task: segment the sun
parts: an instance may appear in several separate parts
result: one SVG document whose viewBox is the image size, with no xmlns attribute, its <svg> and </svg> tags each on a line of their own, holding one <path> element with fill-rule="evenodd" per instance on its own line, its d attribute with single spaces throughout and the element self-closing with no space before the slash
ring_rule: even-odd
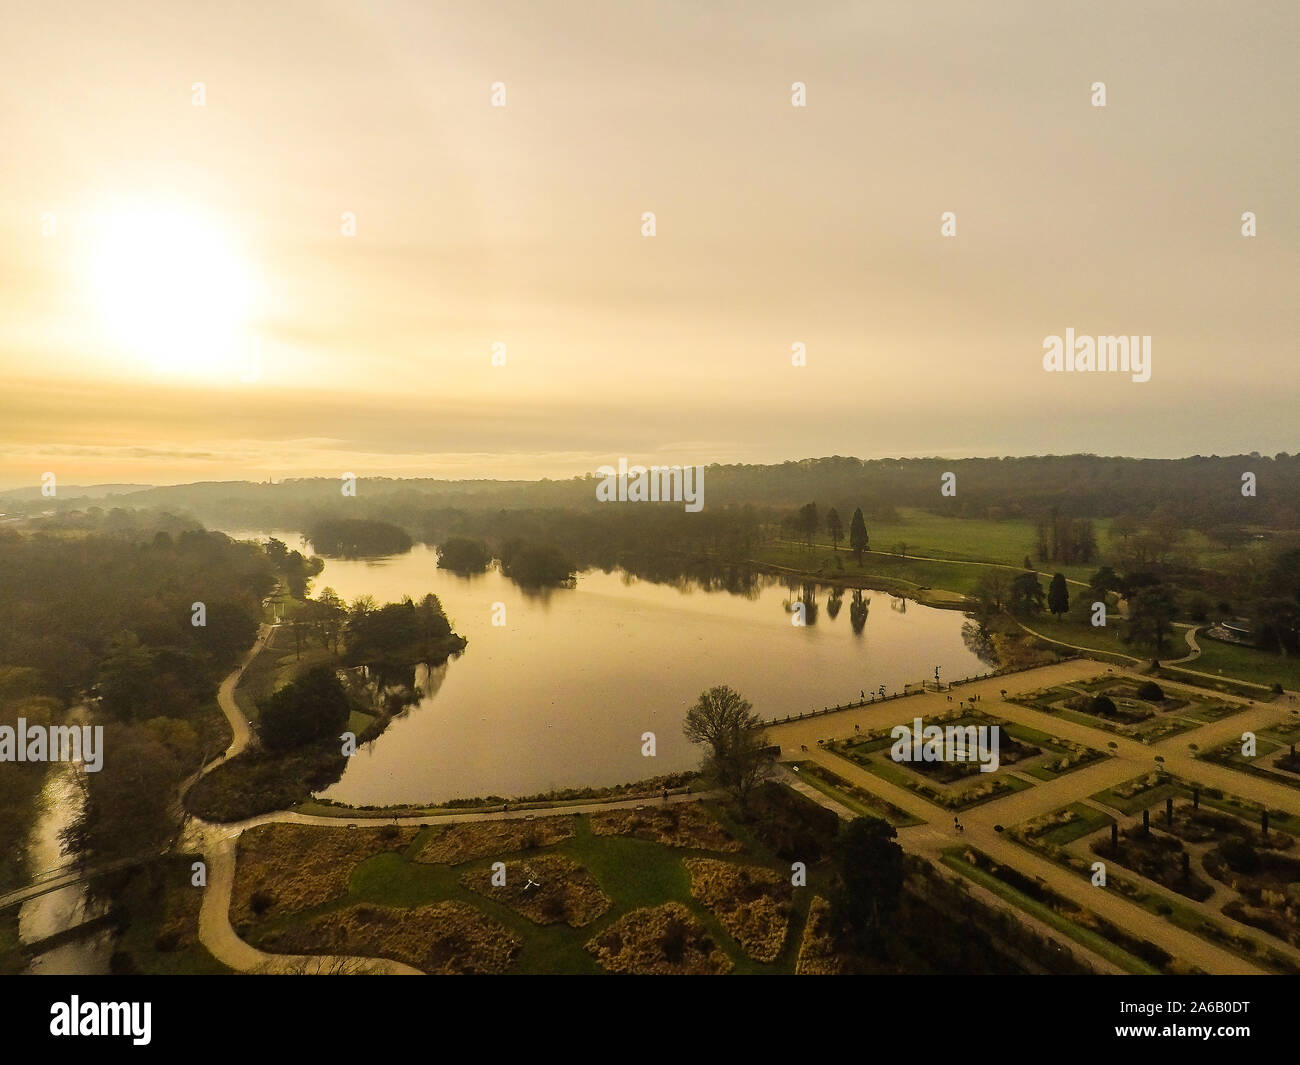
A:
<svg viewBox="0 0 1300 1065">
<path fill-rule="evenodd" d="M 145 209 L 118 209 L 101 219 L 91 266 L 91 281 L 104 339 L 122 356 L 148 361 L 156 372 L 220 376 L 237 368 L 251 344 L 250 319 L 253 290 L 251 274 L 221 230 L 195 212 Z"/>
</svg>

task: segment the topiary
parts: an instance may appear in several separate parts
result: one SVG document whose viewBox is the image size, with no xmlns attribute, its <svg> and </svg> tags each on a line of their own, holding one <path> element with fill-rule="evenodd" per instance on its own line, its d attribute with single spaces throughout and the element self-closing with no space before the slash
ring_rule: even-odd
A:
<svg viewBox="0 0 1300 1065">
<path fill-rule="evenodd" d="M 1095 697 L 1091 703 L 1091 712 L 1103 716 L 1114 716 L 1116 713 L 1116 708 L 1114 702 L 1107 696 L 1103 694 Z"/>
</svg>

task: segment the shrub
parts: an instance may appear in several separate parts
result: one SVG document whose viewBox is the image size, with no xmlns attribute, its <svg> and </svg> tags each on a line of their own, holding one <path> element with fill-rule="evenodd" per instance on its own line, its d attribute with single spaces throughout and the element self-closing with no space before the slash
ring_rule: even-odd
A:
<svg viewBox="0 0 1300 1065">
<path fill-rule="evenodd" d="M 1263 865 L 1259 855 L 1253 846 L 1248 840 L 1239 837 L 1226 840 L 1219 845 L 1219 851 L 1224 860 L 1233 871 L 1246 874 L 1257 873 Z"/>
<path fill-rule="evenodd" d="M 661 948 L 666 959 L 671 963 L 676 964 L 680 963 L 684 955 L 687 942 L 687 925 L 679 918 L 674 916 L 669 918 L 661 942 Z"/>
<path fill-rule="evenodd" d="M 275 898 L 273 894 L 268 891 L 261 889 L 257 889 L 251 894 L 249 904 L 254 913 L 260 917 L 274 904 Z"/>
<path fill-rule="evenodd" d="M 1105 694 L 1096 696 L 1091 702 L 1090 707 L 1091 712 L 1095 714 L 1108 717 L 1116 715 L 1116 708 L 1114 702 Z"/>
<path fill-rule="evenodd" d="M 1164 694 L 1160 686 L 1153 681 L 1148 680 L 1142 683 L 1137 689 L 1136 694 L 1138 698 L 1151 702 L 1158 702 L 1164 700 Z"/>
</svg>

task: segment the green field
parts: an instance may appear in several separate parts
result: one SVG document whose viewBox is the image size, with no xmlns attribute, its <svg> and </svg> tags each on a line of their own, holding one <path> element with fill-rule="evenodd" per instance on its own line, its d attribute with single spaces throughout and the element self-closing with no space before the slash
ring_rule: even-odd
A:
<svg viewBox="0 0 1300 1065">
<path fill-rule="evenodd" d="M 1211 674 L 1223 673 L 1226 677 L 1233 677 L 1267 686 L 1277 683 L 1290 690 L 1300 690 L 1300 656 L 1283 657 L 1266 651 L 1219 642 L 1200 635 L 1198 641 L 1203 653 L 1194 661 L 1186 664 L 1187 668 Z"/>
<path fill-rule="evenodd" d="M 1072 600 L 1084 591 L 1084 583 L 1101 566 L 1109 544 L 1109 520 L 1095 521 L 1100 556 L 1090 564 L 1060 565 L 1034 560 L 1036 541 L 1034 523 L 1023 519 L 994 520 L 946 517 L 904 507 L 899 522 L 868 525 L 869 548 L 859 565 L 844 541 L 836 551 L 822 533 L 810 548 L 791 539 L 775 539 L 760 546 L 755 561 L 818 579 L 868 586 L 935 606 L 961 606 L 961 597 L 970 597 L 990 562 L 1022 572 L 1027 555 L 1044 580 L 1059 570 L 1071 581 Z M 1300 656 L 1284 657 L 1200 637 L 1202 655 L 1185 667 L 1267 686 L 1274 683 L 1300 691 Z M 1123 643 L 1124 621 L 1116 617 L 1104 628 L 1044 613 L 1027 620 L 1028 626 L 1048 639 L 1108 656 L 1123 665 L 1150 661 L 1149 651 Z M 1213 571 L 1241 561 L 1241 550 L 1228 551 L 1194 531 L 1186 531 L 1176 553 L 1186 563 Z M 1162 658 L 1173 661 L 1189 654 L 1182 629 L 1175 629 L 1168 641 Z M 904 544 L 908 558 L 898 554 Z"/>
</svg>

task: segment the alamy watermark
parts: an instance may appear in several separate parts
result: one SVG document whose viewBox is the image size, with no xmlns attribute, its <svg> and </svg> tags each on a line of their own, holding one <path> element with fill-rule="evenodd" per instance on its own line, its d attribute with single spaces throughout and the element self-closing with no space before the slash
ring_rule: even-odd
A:
<svg viewBox="0 0 1300 1065">
<path fill-rule="evenodd" d="M 1065 336 L 1051 335 L 1043 339 L 1043 369 L 1050 372 L 1112 372 L 1131 373 L 1133 382 L 1142 383 L 1148 381 L 1151 375 L 1151 336 L 1076 336 L 1073 328 L 1066 328 Z"/>
<path fill-rule="evenodd" d="M 151 1043 L 151 1003 L 123 1002 L 81 1002 L 79 996 L 73 995 L 68 1002 L 57 1001 L 51 1005 L 50 1035 L 55 1036 L 96 1036 L 131 1037 L 133 1045 L 142 1046 Z"/>
<path fill-rule="evenodd" d="M 890 735 L 895 741 L 891 748 L 891 756 L 895 762 L 979 762 L 980 772 L 995 772 L 999 766 L 1000 731 L 998 725 L 924 725 L 920 717 L 914 719 L 912 726 L 898 725 L 891 729 Z"/>
<path fill-rule="evenodd" d="M 629 466 L 627 458 L 619 458 L 617 469 L 607 465 L 599 466 L 596 472 L 602 479 L 596 489 L 596 498 L 602 502 L 684 502 L 686 512 L 699 512 L 703 506 L 703 466 Z"/>
<path fill-rule="evenodd" d="M 87 772 L 97 772 L 102 768 L 103 746 L 103 726 L 58 726 L 28 725 L 25 718 L 19 717 L 16 726 L 0 726 L 0 762 L 82 762 Z"/>
</svg>

